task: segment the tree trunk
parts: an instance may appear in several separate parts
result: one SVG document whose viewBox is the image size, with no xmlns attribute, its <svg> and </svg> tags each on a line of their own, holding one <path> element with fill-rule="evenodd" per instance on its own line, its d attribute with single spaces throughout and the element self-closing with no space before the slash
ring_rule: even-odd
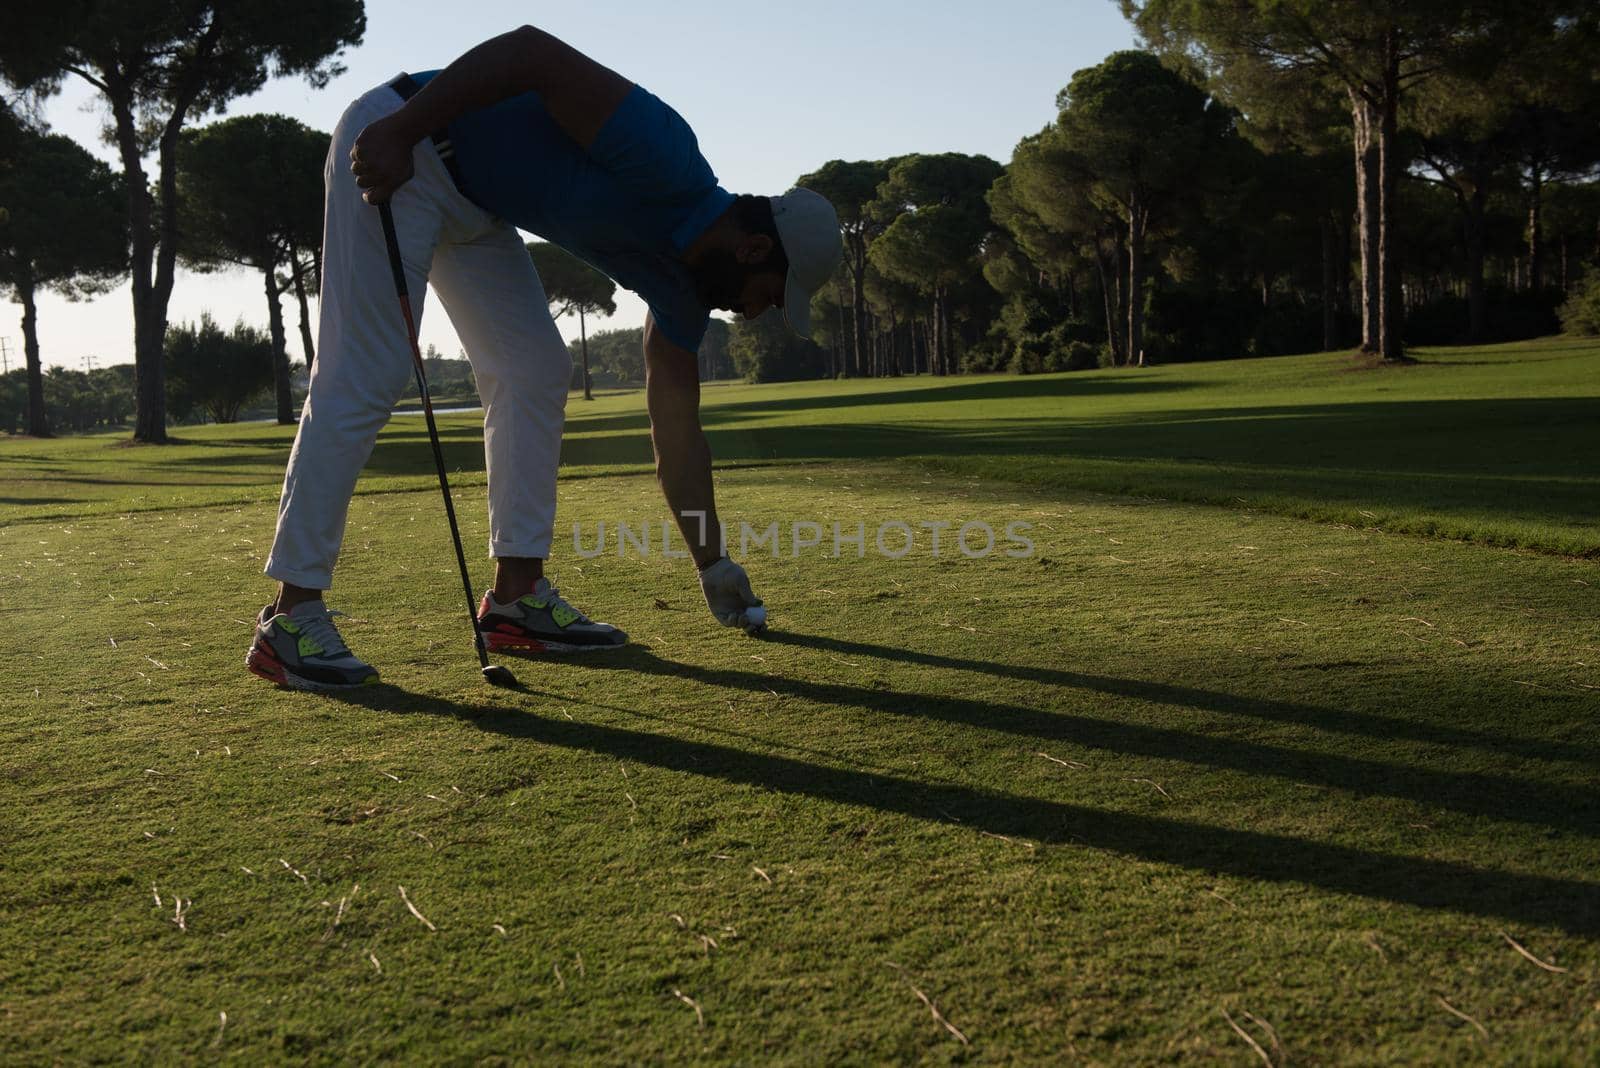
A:
<svg viewBox="0 0 1600 1068">
<path fill-rule="evenodd" d="M 1394 30 L 1386 33 L 1384 82 L 1381 96 L 1379 149 L 1380 165 L 1379 218 L 1379 351 L 1385 361 L 1404 360 L 1403 336 L 1404 307 L 1398 226 L 1397 181 L 1403 162 L 1398 136 L 1399 84 L 1399 54 Z"/>
<path fill-rule="evenodd" d="M 38 341 L 35 290 L 30 279 L 22 279 L 15 286 L 16 295 L 23 308 L 22 325 L 27 386 L 27 433 L 36 437 L 50 437 L 51 433 L 48 423 L 44 400 L 40 349 Z"/>
<path fill-rule="evenodd" d="M 953 334 L 950 330 L 950 286 L 939 286 L 939 374 L 955 374 L 955 353 L 950 350 L 950 338 Z"/>
<path fill-rule="evenodd" d="M 135 440 L 150 443 L 166 442 L 164 379 L 162 363 L 162 345 L 165 325 L 155 313 L 155 288 L 153 276 L 155 253 L 154 208 L 142 162 L 142 150 L 133 109 L 133 89 L 119 80 L 108 81 L 108 98 L 113 113 L 118 148 L 126 179 L 130 241 L 130 283 L 134 323 L 134 358 Z"/>
<path fill-rule="evenodd" d="M 176 154 L 179 137 L 188 103 L 184 102 L 170 118 L 159 141 L 158 156 L 161 171 L 158 176 L 159 198 L 159 244 L 156 250 L 154 279 L 149 296 L 150 304 L 147 313 L 151 342 L 152 360 L 158 375 L 157 393 L 160 398 L 160 415 L 163 426 L 162 441 L 167 439 L 164 431 L 165 409 L 163 352 L 169 302 L 175 279 L 177 252 L 178 207 Z"/>
<path fill-rule="evenodd" d="M 113 113 L 116 138 L 129 192 L 130 259 L 135 328 L 135 390 L 136 412 L 134 440 L 152 443 L 167 442 L 163 351 L 168 305 L 175 277 L 178 209 L 176 151 L 186 114 L 202 88 L 206 62 L 221 32 L 221 21 L 214 21 L 192 48 L 193 65 L 190 76 L 174 88 L 171 113 L 164 122 L 157 145 L 159 195 L 152 200 L 141 161 L 144 152 L 134 108 L 135 88 L 120 74 L 106 77 L 105 92 Z"/>
<path fill-rule="evenodd" d="M 901 369 L 901 365 L 899 357 L 899 327 L 896 310 L 891 303 L 889 310 L 888 350 L 886 358 L 886 371 L 889 376 L 899 376 Z"/>
<path fill-rule="evenodd" d="M 853 232 L 848 237 L 851 256 L 850 264 L 852 279 L 853 317 L 853 348 L 859 355 L 863 350 L 867 333 L 866 310 L 866 302 L 864 292 L 864 279 L 866 268 L 866 242 L 865 235 L 859 232 Z"/>
<path fill-rule="evenodd" d="M 295 422 L 288 356 L 286 348 L 286 336 L 276 275 L 276 265 L 270 256 L 265 258 L 266 264 L 263 270 L 269 315 L 269 332 L 272 348 L 273 375 L 276 403 L 276 417 L 279 425 L 290 425 Z"/>
<path fill-rule="evenodd" d="M 593 401 L 592 386 L 592 380 L 586 340 L 586 324 L 584 311 L 581 305 L 578 309 L 580 320 L 580 348 L 582 356 L 582 368 L 584 399 Z"/>
<path fill-rule="evenodd" d="M 933 327 L 935 340 L 939 348 L 939 374 L 950 374 L 950 295 L 948 286 L 939 286 L 939 300 L 933 305 L 934 315 Z"/>
<path fill-rule="evenodd" d="M 1544 272 L 1543 268 L 1544 252 L 1542 237 L 1542 194 L 1544 179 L 1542 166 L 1535 165 L 1531 170 L 1528 212 L 1528 287 L 1536 293 L 1542 290 Z"/>
<path fill-rule="evenodd" d="M 1104 250 L 1097 249 L 1095 260 L 1100 284 L 1107 334 L 1107 344 L 1110 350 L 1113 365 L 1119 364 L 1120 340 L 1121 332 L 1118 327 L 1115 288 L 1107 262 L 1110 257 Z"/>
<path fill-rule="evenodd" d="M 843 363 L 842 358 L 845 346 L 845 324 L 843 304 L 844 288 L 842 280 L 836 285 L 837 325 L 837 337 L 830 349 L 840 354 L 841 358 L 838 362 Z M 852 336 L 853 357 L 852 364 L 856 375 L 861 375 L 863 363 L 860 332 L 857 328 Z"/>
<path fill-rule="evenodd" d="M 1485 339 L 1486 321 L 1485 260 L 1486 232 L 1485 212 L 1487 195 L 1484 183 L 1476 183 L 1473 194 L 1461 200 L 1464 211 L 1463 222 L 1463 234 L 1467 260 L 1468 342 L 1480 343 Z"/>
<path fill-rule="evenodd" d="M 1345 337 L 1343 324 L 1348 322 L 1351 314 L 1351 266 L 1353 244 L 1352 237 L 1353 219 L 1347 215 L 1342 220 L 1339 231 L 1338 266 L 1337 270 L 1338 282 L 1338 308 L 1340 319 L 1340 341 Z"/>
<path fill-rule="evenodd" d="M 1128 252 L 1120 233 L 1115 244 L 1116 267 L 1114 274 L 1119 341 L 1123 350 L 1120 361 L 1122 365 L 1130 365 L 1135 355 L 1126 350 L 1126 333 L 1124 327 L 1127 321 L 1128 309 L 1127 282 L 1129 277 Z"/>
<path fill-rule="evenodd" d="M 1338 348 L 1337 325 L 1337 286 L 1336 277 L 1337 263 L 1336 220 L 1332 213 L 1324 213 L 1319 220 L 1319 228 L 1321 243 L 1321 287 L 1322 351 L 1333 351 Z"/>
<path fill-rule="evenodd" d="M 310 326 L 308 297 L 305 282 L 307 266 L 301 261 L 298 248 L 291 247 L 292 278 L 300 313 L 299 324 L 304 356 L 308 372 L 313 367 L 315 355 L 313 337 Z"/>
<path fill-rule="evenodd" d="M 887 375 L 887 359 L 886 355 L 888 340 L 885 335 L 881 319 L 874 313 L 869 310 L 866 317 L 865 337 L 871 359 L 870 373 L 875 377 L 882 377 Z"/>
<path fill-rule="evenodd" d="M 1128 361 L 1143 366 L 1144 312 L 1144 245 L 1149 211 L 1136 191 L 1129 198 L 1127 344 Z"/>
<path fill-rule="evenodd" d="M 1361 351 L 1374 354 L 1381 349 L 1379 334 L 1379 288 L 1380 280 L 1379 257 L 1379 238 L 1381 169 L 1377 143 L 1374 137 L 1372 105 L 1355 89 L 1351 89 L 1356 183 L 1357 224 L 1360 254 Z"/>
</svg>

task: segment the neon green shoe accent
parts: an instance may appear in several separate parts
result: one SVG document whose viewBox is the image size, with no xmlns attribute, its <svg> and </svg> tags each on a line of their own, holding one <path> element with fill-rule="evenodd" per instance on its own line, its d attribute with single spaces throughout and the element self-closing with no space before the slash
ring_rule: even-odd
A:
<svg viewBox="0 0 1600 1068">
<path fill-rule="evenodd" d="M 324 650 L 321 646 L 308 636 L 302 635 L 300 626 L 286 614 L 278 614 L 270 622 L 278 626 L 287 633 L 293 635 L 299 635 L 297 642 L 297 648 L 300 656 L 310 656 L 323 654 Z"/>
<path fill-rule="evenodd" d="M 520 603 L 537 610 L 549 610 L 553 619 L 559 627 L 565 628 L 582 618 L 581 613 L 559 601 L 553 602 L 530 594 L 520 598 Z"/>
<path fill-rule="evenodd" d="M 580 613 L 565 605 L 558 604 L 551 611 L 552 618 L 558 625 L 564 628 L 580 618 Z"/>
<path fill-rule="evenodd" d="M 376 685 L 380 683 L 379 675 L 373 674 L 362 680 L 362 685 L 368 685 L 366 686 Z"/>
</svg>

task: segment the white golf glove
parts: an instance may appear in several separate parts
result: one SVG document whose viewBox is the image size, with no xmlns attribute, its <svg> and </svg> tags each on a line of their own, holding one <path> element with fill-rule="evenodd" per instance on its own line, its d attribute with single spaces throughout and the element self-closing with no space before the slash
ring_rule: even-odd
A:
<svg viewBox="0 0 1600 1068">
<path fill-rule="evenodd" d="M 743 627 L 750 632 L 759 629 L 765 624 L 765 611 L 762 600 L 753 594 L 747 573 L 740 565 L 725 557 L 720 559 L 699 573 L 702 590 L 709 608 L 720 624 L 730 627 Z"/>
</svg>

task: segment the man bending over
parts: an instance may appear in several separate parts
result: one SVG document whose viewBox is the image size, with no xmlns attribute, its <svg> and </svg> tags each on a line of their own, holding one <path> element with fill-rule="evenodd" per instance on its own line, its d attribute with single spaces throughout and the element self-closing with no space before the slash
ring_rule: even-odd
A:
<svg viewBox="0 0 1600 1068">
<path fill-rule="evenodd" d="M 800 188 L 776 197 L 736 196 L 720 188 L 685 120 L 655 96 L 539 29 L 524 26 L 479 45 L 441 71 L 403 75 L 361 96 L 341 116 L 325 167 L 326 207 L 318 355 L 288 467 L 266 574 L 279 582 L 276 599 L 260 613 L 247 662 L 253 672 L 285 686 L 319 688 L 375 683 L 379 673 L 348 650 L 321 598 L 331 583 L 356 479 L 411 374 L 409 348 L 375 204 L 391 201 L 415 316 L 430 282 L 465 346 L 483 404 L 490 535 L 496 577 L 479 610 L 485 638 L 494 649 L 569 651 L 620 647 L 627 636 L 570 606 L 543 574 L 554 526 L 557 465 L 572 366 L 518 227 L 564 247 L 639 295 L 650 308 L 644 327 L 647 402 L 659 483 L 691 553 L 709 608 L 724 626 L 742 625 L 747 609 L 761 605 L 742 567 L 723 556 L 711 476 L 711 455 L 700 424 L 697 350 L 713 308 L 755 317 L 776 305 L 796 332 L 808 337 L 810 296 L 830 279 L 843 252 L 835 212 L 822 196 Z"/>
</svg>

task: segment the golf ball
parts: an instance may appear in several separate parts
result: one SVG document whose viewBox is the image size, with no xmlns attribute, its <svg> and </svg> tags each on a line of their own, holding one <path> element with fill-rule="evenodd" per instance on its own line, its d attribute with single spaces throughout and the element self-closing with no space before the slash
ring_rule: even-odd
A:
<svg viewBox="0 0 1600 1068">
<path fill-rule="evenodd" d="M 767 613 L 764 606 L 754 606 L 747 608 L 745 615 L 746 627 L 751 629 L 765 626 Z"/>
</svg>

